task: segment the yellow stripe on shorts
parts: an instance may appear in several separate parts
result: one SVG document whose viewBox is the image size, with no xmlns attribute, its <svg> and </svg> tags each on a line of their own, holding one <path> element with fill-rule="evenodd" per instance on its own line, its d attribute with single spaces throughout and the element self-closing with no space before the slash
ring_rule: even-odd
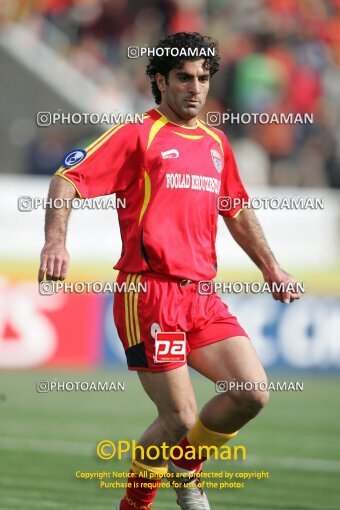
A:
<svg viewBox="0 0 340 510">
<path fill-rule="evenodd" d="M 136 344 L 141 342 L 140 334 L 140 329 L 138 315 L 138 304 L 139 292 L 136 292 L 134 298 L 134 314 L 136 329 Z M 142 277 L 142 275 L 138 275 L 137 279 L 136 280 L 136 287 L 138 288 L 139 283 Z"/>
<path fill-rule="evenodd" d="M 132 290 L 127 290 L 124 292 L 125 314 L 125 318 L 127 338 L 129 347 L 131 347 L 140 343 L 140 329 L 138 315 L 138 300 L 139 292 L 135 292 L 132 288 Z M 126 289 L 129 289 L 130 285 L 137 287 L 143 275 L 133 274 L 129 273 L 126 279 Z"/>
</svg>

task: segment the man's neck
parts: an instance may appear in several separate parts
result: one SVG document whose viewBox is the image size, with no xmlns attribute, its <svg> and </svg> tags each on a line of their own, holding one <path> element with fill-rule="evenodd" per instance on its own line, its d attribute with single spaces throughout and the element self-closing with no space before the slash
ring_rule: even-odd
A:
<svg viewBox="0 0 340 510">
<path fill-rule="evenodd" d="M 192 118 L 187 120 L 180 117 L 166 104 L 162 104 L 156 109 L 159 111 L 165 116 L 166 116 L 169 121 L 179 125 L 180 126 L 189 128 L 193 128 L 197 127 L 197 117 Z"/>
</svg>

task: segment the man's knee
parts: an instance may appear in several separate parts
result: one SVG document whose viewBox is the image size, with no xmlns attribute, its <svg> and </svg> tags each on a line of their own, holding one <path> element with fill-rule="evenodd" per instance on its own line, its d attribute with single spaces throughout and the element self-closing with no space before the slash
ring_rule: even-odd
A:
<svg viewBox="0 0 340 510">
<path fill-rule="evenodd" d="M 170 443 L 175 444 L 182 438 L 191 430 L 195 423 L 197 418 L 197 408 L 194 404 L 179 410 L 174 410 L 169 413 L 166 417 L 162 418 L 163 424 Z"/>
<path fill-rule="evenodd" d="M 254 389 L 250 391 L 243 391 L 238 394 L 234 399 L 239 407 L 239 411 L 249 419 L 251 419 L 257 415 L 263 408 L 268 402 L 270 396 L 268 390 L 262 391 L 258 389 Z"/>
</svg>

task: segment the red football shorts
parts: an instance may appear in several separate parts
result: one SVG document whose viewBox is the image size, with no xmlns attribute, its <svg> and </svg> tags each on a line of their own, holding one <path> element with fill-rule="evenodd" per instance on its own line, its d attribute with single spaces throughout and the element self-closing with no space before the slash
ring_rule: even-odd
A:
<svg viewBox="0 0 340 510">
<path fill-rule="evenodd" d="M 236 317 L 230 313 L 227 306 L 215 292 L 209 295 L 199 295 L 198 290 L 198 282 L 176 279 L 149 273 L 133 274 L 120 271 L 117 280 L 121 291 L 115 293 L 113 310 L 114 318 L 118 333 L 124 347 L 129 370 L 156 372 L 171 370 L 187 363 L 185 361 L 154 362 L 156 332 L 186 332 L 186 354 L 195 349 L 235 336 L 248 336 L 238 322 Z"/>
</svg>

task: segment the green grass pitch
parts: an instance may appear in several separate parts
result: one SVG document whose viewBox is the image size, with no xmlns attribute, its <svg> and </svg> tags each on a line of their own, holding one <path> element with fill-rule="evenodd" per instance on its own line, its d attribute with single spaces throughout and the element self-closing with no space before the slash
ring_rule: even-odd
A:
<svg viewBox="0 0 340 510">
<path fill-rule="evenodd" d="M 0 510 L 112 510 L 124 491 L 117 489 L 100 489 L 98 480 L 80 480 L 75 477 L 76 470 L 85 472 L 127 470 L 129 466 L 128 459 L 104 461 L 95 456 L 96 444 L 101 440 L 138 439 L 139 435 L 155 416 L 154 407 L 141 388 L 137 376 L 126 371 L 107 370 L 98 372 L 0 372 Z M 247 461 L 209 461 L 204 470 L 236 472 L 269 471 L 269 479 L 247 481 L 243 489 L 207 489 L 212 510 L 336 510 L 340 508 L 340 440 L 339 376 L 276 375 L 269 379 L 304 381 L 304 392 L 272 392 L 271 400 L 265 410 L 241 432 L 233 444 L 243 444 L 247 450 Z M 36 380 L 63 381 L 125 381 L 125 392 L 66 392 L 36 393 Z M 213 384 L 196 375 L 193 379 L 199 404 L 203 404 L 209 397 L 215 395 Z M 173 510 L 177 508 L 173 491 L 165 488 L 160 490 L 154 506 L 155 510 Z"/>
</svg>

